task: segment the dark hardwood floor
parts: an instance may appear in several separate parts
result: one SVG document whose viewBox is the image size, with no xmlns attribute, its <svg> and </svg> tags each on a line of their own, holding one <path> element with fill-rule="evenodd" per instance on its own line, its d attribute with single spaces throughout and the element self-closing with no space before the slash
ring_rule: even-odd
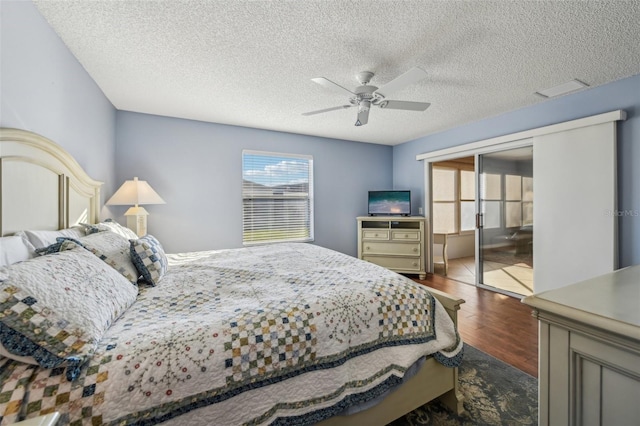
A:
<svg viewBox="0 0 640 426">
<path fill-rule="evenodd" d="M 463 283 L 438 275 L 429 274 L 425 280 L 413 279 L 419 283 L 445 292 L 465 300 L 458 314 L 459 332 L 465 342 L 535 377 L 538 375 L 538 331 L 537 320 L 531 316 L 531 308 L 521 303 L 519 299 L 476 287 L 472 285 Z"/>
</svg>

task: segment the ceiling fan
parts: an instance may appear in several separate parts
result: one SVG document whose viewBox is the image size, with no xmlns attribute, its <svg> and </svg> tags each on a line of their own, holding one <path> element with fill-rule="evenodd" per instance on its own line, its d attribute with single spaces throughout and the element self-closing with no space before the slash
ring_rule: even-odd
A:
<svg viewBox="0 0 640 426">
<path fill-rule="evenodd" d="M 355 126 L 367 125 L 370 107 L 375 106 L 385 109 L 394 109 L 414 111 L 425 111 L 431 103 L 390 100 L 385 99 L 390 94 L 408 85 L 413 84 L 423 79 L 427 76 L 426 72 L 418 67 L 414 67 L 408 71 L 379 88 L 369 84 L 375 73 L 368 71 L 364 71 L 357 74 L 356 79 L 362 84 L 355 88 L 353 92 L 323 77 L 313 78 L 312 81 L 326 88 L 347 96 L 349 104 L 303 113 L 302 115 L 307 116 L 341 109 L 345 109 L 358 106 L 358 114 Z"/>
</svg>

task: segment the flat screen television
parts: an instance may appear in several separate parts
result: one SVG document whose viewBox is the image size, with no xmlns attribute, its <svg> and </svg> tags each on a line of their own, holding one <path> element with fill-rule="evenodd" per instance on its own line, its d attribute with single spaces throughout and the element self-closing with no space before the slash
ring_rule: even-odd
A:
<svg viewBox="0 0 640 426">
<path fill-rule="evenodd" d="M 370 216 L 381 215 L 395 215 L 410 216 L 411 212 L 411 194 L 409 190 L 389 190 L 387 191 L 369 191 L 368 196 L 368 213 Z"/>
</svg>

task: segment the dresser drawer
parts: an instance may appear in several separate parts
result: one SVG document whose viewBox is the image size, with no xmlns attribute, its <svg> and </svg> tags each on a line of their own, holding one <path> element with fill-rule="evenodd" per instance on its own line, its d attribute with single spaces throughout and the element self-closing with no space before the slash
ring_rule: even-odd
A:
<svg viewBox="0 0 640 426">
<path fill-rule="evenodd" d="M 357 218 L 358 224 L 358 242 L 357 249 L 359 258 L 400 273 L 419 275 L 420 279 L 426 279 L 425 259 L 425 229 L 426 225 L 424 217 L 380 217 L 363 216 Z"/>
<path fill-rule="evenodd" d="M 391 240 L 396 241 L 420 241 L 421 233 L 416 230 L 396 230 L 391 232 Z"/>
<path fill-rule="evenodd" d="M 363 255 L 372 254 L 379 254 L 383 255 L 387 254 L 391 255 L 412 256 L 420 256 L 421 252 L 419 243 L 403 243 L 381 242 L 368 241 L 363 243 L 362 251 Z"/>
<path fill-rule="evenodd" d="M 383 267 L 394 270 L 403 271 L 422 271 L 421 258 L 391 257 L 393 256 L 363 256 L 363 260 L 365 260 Z"/>
<path fill-rule="evenodd" d="M 369 230 L 363 229 L 362 232 L 362 238 L 368 240 L 389 240 L 389 230 Z"/>
</svg>

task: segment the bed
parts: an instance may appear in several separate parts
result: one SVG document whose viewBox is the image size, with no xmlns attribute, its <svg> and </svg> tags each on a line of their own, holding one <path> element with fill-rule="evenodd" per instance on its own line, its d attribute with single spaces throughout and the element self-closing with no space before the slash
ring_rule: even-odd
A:
<svg viewBox="0 0 640 426">
<path fill-rule="evenodd" d="M 0 348 L 0 413 L 2 425 L 59 411 L 62 424 L 221 424 L 259 424 L 384 425 L 436 397 L 460 414 L 463 402 L 458 390 L 457 366 L 462 358 L 462 343 L 456 330 L 456 313 L 463 302 L 380 267 L 312 244 L 296 243 L 167 255 L 156 238 L 131 236 L 117 222 L 99 221 L 100 182 L 91 179 L 68 153 L 55 143 L 39 135 L 17 129 L 0 129 L 1 176 L 0 229 L 4 241 L 37 240 L 43 255 L 34 255 L 0 268 Z M 29 334 L 43 331 L 56 329 L 40 341 Z M 56 316 L 71 310 L 63 325 Z M 82 287 L 81 298 L 66 295 Z M 64 329 L 74 322 L 74 331 Z"/>
</svg>

